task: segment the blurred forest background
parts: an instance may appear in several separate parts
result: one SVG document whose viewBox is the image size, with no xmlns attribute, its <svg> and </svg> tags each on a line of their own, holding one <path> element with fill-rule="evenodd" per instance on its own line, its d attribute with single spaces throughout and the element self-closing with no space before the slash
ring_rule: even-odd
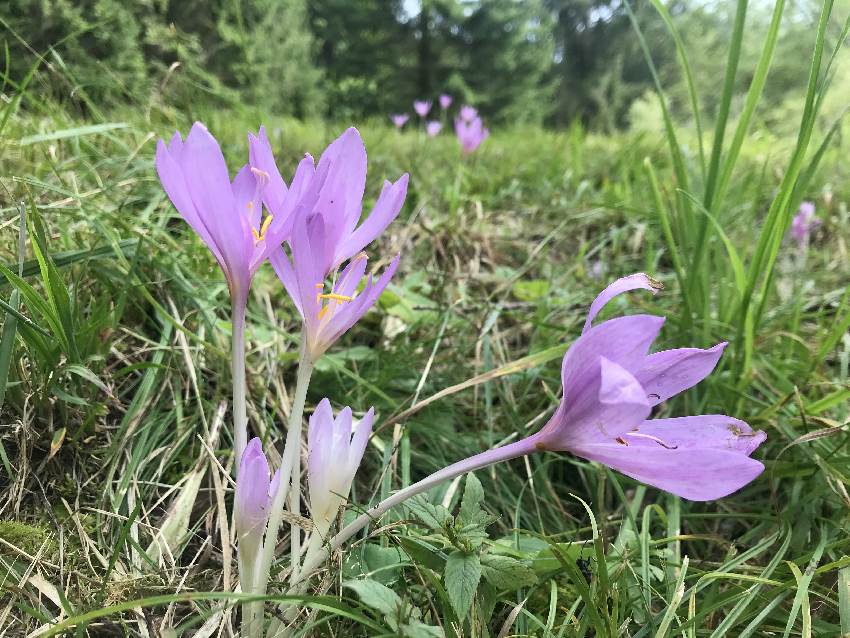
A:
<svg viewBox="0 0 850 638">
<path fill-rule="evenodd" d="M 667 87 L 674 117 L 686 118 L 690 111 L 675 48 L 652 1 L 590 0 L 249 0 L 6 0 L 0 15 L 5 31 L 7 77 L 22 83 L 32 67 L 34 53 L 43 56 L 38 80 L 26 99 L 47 98 L 73 102 L 82 112 L 112 104 L 159 104 L 191 114 L 201 96 L 205 106 L 239 107 L 282 115 L 352 121 L 409 110 L 411 101 L 445 92 L 474 105 L 493 123 L 524 123 L 564 126 L 576 121 L 600 131 L 631 127 L 661 128 L 650 71 L 631 19 L 636 20 L 644 33 L 662 84 Z M 715 111 L 732 34 L 736 3 L 687 0 L 667 4 L 688 51 L 703 110 L 710 118 Z M 760 123 L 784 135 L 783 124 L 795 127 L 810 60 L 811 40 L 820 6 L 807 0 L 787 4 L 780 36 L 781 55 L 775 58 L 764 97 Z M 833 120 L 850 101 L 850 78 L 837 77 L 822 115 Z M 746 7 L 748 32 L 766 32 L 774 2 L 758 0 Z M 746 90 L 762 41 L 744 37 L 739 78 L 741 93 Z M 838 65 L 839 73 L 847 74 L 850 65 Z"/>
</svg>

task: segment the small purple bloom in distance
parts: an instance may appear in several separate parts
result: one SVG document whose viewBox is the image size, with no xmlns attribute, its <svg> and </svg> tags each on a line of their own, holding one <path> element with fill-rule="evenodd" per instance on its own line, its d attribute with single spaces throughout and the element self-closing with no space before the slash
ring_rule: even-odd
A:
<svg viewBox="0 0 850 638">
<path fill-rule="evenodd" d="M 324 538 L 340 507 L 347 498 L 355 475 L 364 454 L 372 429 L 375 409 L 370 409 L 354 427 L 351 408 L 345 407 L 335 419 L 328 399 L 323 399 L 310 417 L 308 429 L 308 479 L 310 510 L 320 538 Z"/>
<path fill-rule="evenodd" d="M 477 111 L 474 107 L 467 105 L 463 105 L 460 109 L 459 115 L 460 119 L 466 122 L 470 122 L 479 116 Z"/>
<path fill-rule="evenodd" d="M 800 206 L 792 221 L 791 230 L 791 236 L 801 245 L 805 243 L 813 230 L 820 225 L 821 220 L 815 217 L 815 206 L 813 202 L 803 201 Z"/>
<path fill-rule="evenodd" d="M 402 129 L 409 119 L 410 115 L 406 114 L 394 114 L 390 115 L 390 119 L 396 127 Z"/>
<path fill-rule="evenodd" d="M 429 137 L 434 137 L 439 134 L 442 127 L 441 122 L 437 121 L 429 121 L 426 125 L 426 132 Z"/>
<path fill-rule="evenodd" d="M 386 181 L 370 215 L 358 225 L 361 215 L 367 163 L 365 148 L 357 130 L 351 127 L 325 150 L 315 170 L 315 174 L 299 203 L 295 223 L 288 242 L 291 256 L 282 248 L 270 256 L 271 263 L 303 318 L 308 350 L 314 361 L 340 336 L 345 332 L 372 306 L 389 282 L 398 264 L 397 256 L 376 283 L 369 277 L 364 287 L 360 288 L 367 264 L 367 256 L 363 251 L 398 215 L 404 202 L 409 177 L 406 173 L 394 183 Z"/>
<path fill-rule="evenodd" d="M 415 100 L 413 104 L 415 112 L 422 118 L 423 118 L 428 114 L 431 109 L 432 105 L 432 100 Z"/>
<path fill-rule="evenodd" d="M 452 105 L 453 99 L 451 95 L 444 93 L 439 96 L 439 103 L 442 110 L 446 110 Z"/>
<path fill-rule="evenodd" d="M 594 326 L 591 322 L 607 302 L 623 292 L 640 288 L 655 293 L 661 284 L 640 273 L 619 279 L 604 290 L 591 305 L 583 332 L 566 353 L 562 364 L 563 399 L 558 409 L 546 425 L 527 442 L 539 450 L 568 451 L 590 460 L 598 461 L 635 479 L 690 500 L 701 501 L 718 499 L 738 490 L 757 477 L 765 467 L 749 456 L 767 438 L 764 432 L 752 430 L 748 424 L 732 417 L 717 414 L 656 419 L 649 419 L 652 407 L 697 384 L 713 370 L 727 343 L 721 343 L 709 349 L 685 348 L 647 353 L 665 321 L 663 317 L 642 314 L 611 319 Z"/>
<path fill-rule="evenodd" d="M 462 116 L 455 119 L 455 131 L 462 148 L 464 156 L 474 152 L 489 135 L 489 130 L 483 126 L 482 120 L 476 116 L 471 121 L 464 120 Z"/>
<path fill-rule="evenodd" d="M 269 466 L 259 438 L 254 438 L 248 444 L 242 456 L 236 483 L 234 502 L 234 514 L 239 550 L 245 560 L 254 560 L 261 545 L 269 513 L 269 506 L 280 486 L 280 471 L 276 472 L 271 481 L 269 475 Z"/>
<path fill-rule="evenodd" d="M 177 210 L 207 245 L 215 256 L 227 280 L 232 298 L 239 303 L 245 304 L 251 280 L 258 267 L 264 262 L 270 251 L 280 246 L 291 226 L 289 211 L 272 211 L 263 218 L 262 203 L 267 197 L 266 188 L 269 184 L 269 175 L 252 165 L 246 165 L 240 169 L 232 182 L 221 150 L 216 140 L 201 123 L 195 122 L 184 143 L 180 134 L 176 132 L 170 142 L 158 141 L 156 156 L 156 166 L 162 185 Z"/>
</svg>

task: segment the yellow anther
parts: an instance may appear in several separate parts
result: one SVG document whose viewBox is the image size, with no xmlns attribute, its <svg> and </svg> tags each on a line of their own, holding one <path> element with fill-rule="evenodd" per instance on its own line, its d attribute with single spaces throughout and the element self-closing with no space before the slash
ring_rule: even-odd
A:
<svg viewBox="0 0 850 638">
<path fill-rule="evenodd" d="M 321 299 L 336 300 L 339 306 L 344 302 L 352 301 L 353 297 L 334 293 L 328 293 L 324 294 L 318 294 L 316 299 Z"/>
<path fill-rule="evenodd" d="M 273 215 L 268 215 L 264 220 L 262 224 L 259 232 L 252 227 L 252 233 L 254 237 L 255 244 L 261 241 L 265 240 L 265 236 L 268 229 L 273 219 Z"/>
<path fill-rule="evenodd" d="M 318 318 L 321 320 L 328 310 L 329 306 L 323 306 L 318 313 Z"/>
</svg>

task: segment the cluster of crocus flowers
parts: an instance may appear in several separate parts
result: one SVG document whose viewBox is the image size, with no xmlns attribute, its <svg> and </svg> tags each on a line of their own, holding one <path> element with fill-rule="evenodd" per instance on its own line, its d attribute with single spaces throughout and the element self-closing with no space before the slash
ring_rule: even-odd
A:
<svg viewBox="0 0 850 638">
<path fill-rule="evenodd" d="M 751 455 L 767 437 L 736 418 L 715 414 L 651 420 L 652 408 L 701 381 L 715 368 L 726 343 L 708 349 L 686 348 L 649 353 L 665 319 L 647 313 L 610 319 L 593 325 L 595 317 L 612 298 L 634 289 L 657 291 L 659 284 L 642 273 L 622 278 L 607 287 L 592 303 L 581 335 L 568 350 L 562 364 L 563 398 L 550 420 L 536 433 L 514 443 L 461 460 L 390 496 L 332 536 L 330 532 L 339 511 L 344 507 L 373 428 L 372 408 L 358 421 L 347 406 L 335 415 L 328 399 L 321 400 L 310 418 L 307 436 L 308 507 L 312 521 L 306 552 L 302 552 L 301 458 L 303 417 L 311 372 L 318 359 L 373 306 L 397 270 L 399 255 L 379 259 L 386 265 L 378 278 L 367 274 L 367 247 L 397 218 L 406 198 L 408 175 L 385 183 L 370 213 L 362 219 L 367 167 L 366 149 L 356 129 L 350 128 L 326 148 L 317 164 L 309 154 L 302 159 L 288 185 L 280 174 L 265 129 L 249 136 L 249 161 L 231 181 L 218 143 L 201 124 L 195 124 L 185 142 L 176 134 L 170 144 L 158 143 L 157 166 L 163 186 L 177 209 L 213 252 L 228 282 L 233 308 L 233 362 L 236 484 L 233 509 L 242 591 L 259 595 L 265 594 L 287 500 L 291 522 L 290 592 L 301 592 L 304 581 L 330 552 L 394 505 L 464 473 L 524 455 L 549 451 L 567 452 L 603 464 L 633 478 L 693 501 L 721 498 L 743 487 L 764 469 Z M 273 475 L 259 438 L 247 442 L 244 370 L 244 321 L 249 287 L 255 271 L 268 259 L 301 317 L 302 348 L 281 465 Z M 243 606 L 243 636 L 258 638 L 263 632 L 263 603 L 253 601 Z M 463 107 L 458 118 L 466 136 L 477 130 L 477 147 L 487 134 L 475 109 Z"/>
<path fill-rule="evenodd" d="M 814 203 L 809 201 L 803 201 L 793 219 L 790 230 L 791 237 L 802 247 L 806 245 L 813 231 L 821 224 L 821 220 L 815 216 L 816 212 Z"/>
<path fill-rule="evenodd" d="M 468 155 L 475 151 L 490 134 L 489 130 L 483 125 L 483 122 L 475 108 L 467 105 L 461 107 L 459 114 L 455 119 L 454 125 L 456 135 L 460 144 L 464 155 Z"/>
</svg>

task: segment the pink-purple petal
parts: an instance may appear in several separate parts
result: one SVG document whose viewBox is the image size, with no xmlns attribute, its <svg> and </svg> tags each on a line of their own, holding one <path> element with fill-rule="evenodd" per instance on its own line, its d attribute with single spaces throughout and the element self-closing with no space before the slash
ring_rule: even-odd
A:
<svg viewBox="0 0 850 638">
<path fill-rule="evenodd" d="M 723 342 L 709 349 L 689 348 L 681 348 L 653 353 L 646 358 L 642 367 L 636 373 L 637 378 L 645 389 L 652 405 L 656 405 L 697 384 L 713 371 L 727 344 Z"/>
<path fill-rule="evenodd" d="M 716 448 L 702 448 L 692 447 L 670 450 L 659 445 L 655 447 L 628 445 L 613 442 L 586 445 L 573 451 L 579 456 L 602 463 L 634 479 L 689 500 L 704 501 L 722 498 L 742 488 L 761 474 L 764 469 L 763 464 L 740 452 Z"/>
<path fill-rule="evenodd" d="M 702 415 L 648 420 L 641 424 L 636 433 L 643 436 L 626 435 L 626 440 L 636 445 L 649 447 L 658 446 L 681 449 L 688 448 L 715 448 L 750 455 L 768 438 L 764 431 L 755 431 L 745 422 L 736 418 L 718 414 Z"/>
</svg>

